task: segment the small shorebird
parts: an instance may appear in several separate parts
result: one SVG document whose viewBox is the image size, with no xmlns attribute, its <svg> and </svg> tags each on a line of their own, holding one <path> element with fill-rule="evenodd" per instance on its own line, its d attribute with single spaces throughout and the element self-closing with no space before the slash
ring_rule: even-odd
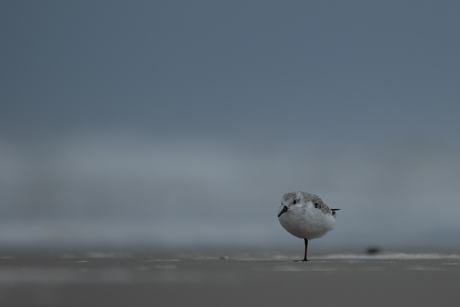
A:
<svg viewBox="0 0 460 307">
<path fill-rule="evenodd" d="M 278 218 L 280 223 L 286 231 L 295 236 L 304 239 L 305 245 L 304 259 L 301 261 L 308 261 L 307 254 L 308 240 L 309 240 L 321 237 L 334 228 L 335 222 L 336 211 L 341 209 L 330 209 L 317 195 L 299 191 L 287 193 L 283 196 L 280 207 L 278 211 Z"/>
</svg>

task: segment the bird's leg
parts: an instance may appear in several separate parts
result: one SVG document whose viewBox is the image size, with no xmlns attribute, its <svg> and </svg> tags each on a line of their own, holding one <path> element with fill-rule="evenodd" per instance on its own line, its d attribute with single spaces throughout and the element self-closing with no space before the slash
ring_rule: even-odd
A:
<svg viewBox="0 0 460 307">
<path fill-rule="evenodd" d="M 307 253 L 308 241 L 307 239 L 304 239 L 305 245 L 304 259 L 301 261 L 308 261 L 307 257 Z"/>
</svg>

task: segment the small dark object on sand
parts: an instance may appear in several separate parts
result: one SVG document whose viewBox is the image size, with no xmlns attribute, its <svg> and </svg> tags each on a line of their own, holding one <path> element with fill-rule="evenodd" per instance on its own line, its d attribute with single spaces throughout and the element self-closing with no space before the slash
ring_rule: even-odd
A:
<svg viewBox="0 0 460 307">
<path fill-rule="evenodd" d="M 369 255 L 374 255 L 380 253 L 381 250 L 379 249 L 381 248 L 373 247 L 372 248 L 368 248 L 366 252 Z"/>
</svg>

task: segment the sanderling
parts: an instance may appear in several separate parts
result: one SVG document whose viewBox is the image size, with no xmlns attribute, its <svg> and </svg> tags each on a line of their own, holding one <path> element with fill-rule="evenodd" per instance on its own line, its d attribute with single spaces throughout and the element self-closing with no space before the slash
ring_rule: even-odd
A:
<svg viewBox="0 0 460 307">
<path fill-rule="evenodd" d="M 305 245 L 304 259 L 301 261 L 307 261 L 307 254 L 308 240 L 309 240 L 321 237 L 334 228 L 336 211 L 341 209 L 330 209 L 317 195 L 299 191 L 287 193 L 283 196 L 280 207 L 278 211 L 278 218 L 280 223 L 286 231 L 295 236 L 304 239 Z"/>
</svg>

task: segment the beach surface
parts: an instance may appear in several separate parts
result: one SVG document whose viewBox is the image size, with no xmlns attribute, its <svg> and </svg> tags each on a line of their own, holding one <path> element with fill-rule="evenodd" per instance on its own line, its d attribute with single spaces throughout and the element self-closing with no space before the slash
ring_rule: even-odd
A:
<svg viewBox="0 0 460 307">
<path fill-rule="evenodd" d="M 312 256 L 309 262 L 295 262 L 296 255 L 256 254 L 243 253 L 233 254 L 180 253 L 171 255 L 148 253 L 90 252 L 84 253 L 28 254 L 12 254 L 4 253 L 0 255 L 0 306 L 234 306 L 238 305 L 249 306 L 332 306 L 411 306 L 456 305 L 460 299 L 460 256 L 456 254 L 395 254 L 369 255 L 351 254 Z"/>
</svg>

